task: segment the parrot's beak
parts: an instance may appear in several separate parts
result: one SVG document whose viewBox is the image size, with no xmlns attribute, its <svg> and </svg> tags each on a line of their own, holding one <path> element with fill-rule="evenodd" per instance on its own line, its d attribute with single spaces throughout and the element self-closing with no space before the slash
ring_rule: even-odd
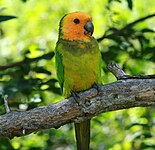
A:
<svg viewBox="0 0 155 150">
<path fill-rule="evenodd" d="M 85 32 L 84 33 L 84 34 L 89 35 L 91 35 L 91 37 L 94 31 L 94 26 L 92 22 L 90 21 L 88 22 L 84 25 Z"/>
</svg>

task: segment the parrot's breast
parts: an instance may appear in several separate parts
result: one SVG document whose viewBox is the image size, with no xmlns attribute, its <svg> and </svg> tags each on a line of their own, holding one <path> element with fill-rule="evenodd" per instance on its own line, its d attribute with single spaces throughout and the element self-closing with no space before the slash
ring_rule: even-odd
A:
<svg viewBox="0 0 155 150">
<path fill-rule="evenodd" d="M 67 97 L 71 95 L 71 92 L 77 92 L 88 89 L 89 88 L 95 83 L 98 83 L 98 79 L 100 71 L 99 72 L 99 67 L 101 58 L 99 49 L 96 40 L 88 42 L 75 41 L 72 43 L 68 43 L 67 45 L 67 42 L 62 43 L 60 52 L 62 56 L 62 61 L 64 69 L 64 87 L 63 92 L 64 90 L 64 95 Z"/>
</svg>

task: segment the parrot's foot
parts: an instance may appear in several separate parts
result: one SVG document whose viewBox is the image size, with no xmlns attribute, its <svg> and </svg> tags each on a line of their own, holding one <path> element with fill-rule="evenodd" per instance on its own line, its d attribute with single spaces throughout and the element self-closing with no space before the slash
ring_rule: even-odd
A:
<svg viewBox="0 0 155 150">
<path fill-rule="evenodd" d="M 92 86 L 92 88 L 95 88 L 99 94 L 100 89 L 99 85 L 96 83 L 95 82 Z"/>
<path fill-rule="evenodd" d="M 80 97 L 78 93 L 77 92 L 73 92 L 71 93 L 77 104 L 80 105 Z"/>
</svg>

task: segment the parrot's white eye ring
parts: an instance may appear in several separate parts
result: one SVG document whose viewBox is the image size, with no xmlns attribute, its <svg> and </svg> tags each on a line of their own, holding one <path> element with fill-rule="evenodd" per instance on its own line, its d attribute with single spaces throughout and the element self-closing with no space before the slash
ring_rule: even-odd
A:
<svg viewBox="0 0 155 150">
<path fill-rule="evenodd" d="M 72 21 L 76 24 L 79 24 L 80 22 L 81 21 L 77 18 Z"/>
</svg>

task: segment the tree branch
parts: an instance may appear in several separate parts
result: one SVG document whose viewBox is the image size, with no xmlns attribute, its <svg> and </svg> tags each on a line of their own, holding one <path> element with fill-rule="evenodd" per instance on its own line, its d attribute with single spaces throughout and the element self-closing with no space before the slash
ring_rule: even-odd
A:
<svg viewBox="0 0 155 150">
<path fill-rule="evenodd" d="M 155 106 L 155 77 L 151 79 L 150 78 L 142 79 L 132 79 L 120 80 L 116 82 L 104 85 L 99 85 L 98 90 L 92 88 L 86 91 L 79 93 L 81 101 L 80 105 L 77 104 L 73 97 L 65 99 L 60 102 L 46 106 L 35 108 L 31 110 L 23 112 L 11 112 L 0 116 L 0 136 L 3 136 L 11 138 L 15 136 L 23 136 L 30 133 L 38 131 L 42 129 L 53 128 L 58 128 L 63 125 L 73 122 L 80 122 L 84 120 L 95 116 L 101 113 L 111 111 L 130 108 L 135 107 L 140 107 Z"/>
<path fill-rule="evenodd" d="M 142 21 L 146 20 L 155 16 L 155 12 L 154 14 L 149 15 L 138 19 L 128 24 L 122 28 L 115 31 L 114 32 L 107 35 L 106 36 L 106 31 L 105 34 L 101 37 L 96 40 L 99 42 L 100 42 L 106 38 L 110 38 L 123 35 L 125 31 L 131 28 L 138 23 L 142 22 Z"/>
<path fill-rule="evenodd" d="M 107 64 L 109 65 L 107 66 L 110 72 L 111 71 L 115 77 L 119 80 L 119 79 L 123 79 L 122 78 L 127 76 L 123 70 L 116 64 L 112 63 L 109 63 L 111 64 Z"/>
<path fill-rule="evenodd" d="M 32 58 L 25 58 L 24 60 L 12 63 L 1 66 L 0 67 L 0 71 L 15 67 L 18 67 L 26 64 L 29 63 L 40 60 L 41 59 L 50 59 L 54 56 L 54 52 L 50 52 L 48 53 L 38 57 Z"/>
</svg>

